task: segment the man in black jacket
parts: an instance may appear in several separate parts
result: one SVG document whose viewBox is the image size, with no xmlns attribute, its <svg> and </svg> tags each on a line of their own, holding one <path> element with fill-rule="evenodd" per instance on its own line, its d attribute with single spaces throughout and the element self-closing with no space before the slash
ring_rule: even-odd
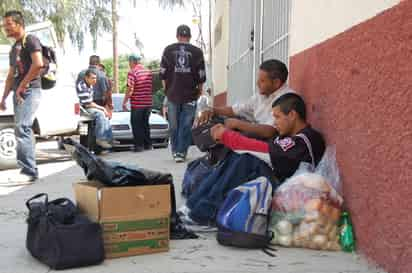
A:
<svg viewBox="0 0 412 273">
<path fill-rule="evenodd" d="M 177 38 L 178 42 L 170 45 L 164 50 L 161 62 L 160 74 L 168 101 L 168 116 L 171 133 L 171 138 L 172 154 L 176 162 L 184 162 L 187 151 L 192 141 L 191 136 L 191 130 L 195 116 L 196 110 L 196 102 L 202 91 L 203 84 L 206 80 L 205 66 L 203 52 L 198 48 L 190 44 L 191 34 L 190 28 L 186 25 L 182 25 L 177 28 Z"/>
</svg>

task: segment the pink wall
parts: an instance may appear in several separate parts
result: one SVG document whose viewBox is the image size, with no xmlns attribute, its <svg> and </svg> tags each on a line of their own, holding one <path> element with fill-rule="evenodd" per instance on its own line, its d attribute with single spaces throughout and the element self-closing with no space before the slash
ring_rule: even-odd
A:
<svg viewBox="0 0 412 273">
<path fill-rule="evenodd" d="M 344 183 L 344 196 L 353 219 L 360 251 L 392 273 L 412 273 L 412 1 L 408 0 L 381 14 L 331 39 L 292 57 L 290 62 L 291 86 L 302 92 L 308 104 L 309 118 L 313 126 L 324 133 L 329 143 L 336 144 L 338 161 Z"/>
</svg>

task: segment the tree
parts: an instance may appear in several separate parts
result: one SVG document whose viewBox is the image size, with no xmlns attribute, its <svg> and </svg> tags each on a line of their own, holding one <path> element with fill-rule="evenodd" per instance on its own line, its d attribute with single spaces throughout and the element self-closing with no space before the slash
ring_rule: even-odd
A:
<svg viewBox="0 0 412 273">
<path fill-rule="evenodd" d="M 111 21 L 110 19 L 111 13 L 108 7 L 111 0 L 57 0 L 53 1 L 47 0 L 9 0 L 0 2 L 0 14 L 2 15 L 8 10 L 14 9 L 22 11 L 28 24 L 38 22 L 49 20 L 53 23 L 59 43 L 62 45 L 67 34 L 74 45 L 75 44 L 79 50 L 83 50 L 85 37 L 89 33 L 92 37 L 94 49 L 97 45 L 97 40 L 101 33 L 106 32 L 111 30 Z"/>
</svg>

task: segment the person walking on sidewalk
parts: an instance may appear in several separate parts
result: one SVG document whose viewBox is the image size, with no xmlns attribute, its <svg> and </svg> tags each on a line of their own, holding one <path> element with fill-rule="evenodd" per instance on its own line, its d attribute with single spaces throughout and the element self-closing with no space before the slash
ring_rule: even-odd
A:
<svg viewBox="0 0 412 273">
<path fill-rule="evenodd" d="M 168 99 L 168 116 L 171 134 L 171 143 L 172 155 L 176 162 L 184 162 L 186 157 L 187 151 L 192 142 L 191 131 L 196 111 L 196 102 L 202 92 L 203 84 L 206 80 L 205 66 L 203 53 L 201 50 L 190 43 L 191 35 L 191 29 L 186 25 L 180 25 L 177 29 L 177 38 L 178 42 L 170 45 L 165 48 L 161 61 L 160 74 L 165 92 Z"/>
<path fill-rule="evenodd" d="M 17 11 L 7 11 L 3 18 L 3 27 L 8 38 L 15 40 L 10 53 L 10 65 L 0 106 L 0 110 L 6 110 L 6 100 L 10 92 L 14 91 L 13 101 L 15 125 L 15 132 L 17 143 L 17 163 L 21 168 L 20 175 L 13 176 L 13 182 L 22 183 L 35 181 L 39 176 L 35 156 L 35 142 L 32 129 L 35 113 L 40 103 L 41 95 L 41 87 L 40 72 L 43 66 L 42 49 L 41 43 L 37 37 L 30 34 L 26 34 L 24 18 L 21 12 Z"/>
<path fill-rule="evenodd" d="M 144 66 L 140 63 L 141 57 L 136 55 L 131 55 L 129 58 L 129 63 L 130 71 L 128 72 L 127 81 L 128 90 L 124 97 L 123 106 L 124 111 L 128 111 L 127 104 L 130 98 L 131 118 L 131 123 L 135 146 L 133 151 L 139 152 L 152 149 L 152 145 L 150 135 L 149 119 L 152 106 L 152 72 L 144 68 Z"/>
</svg>

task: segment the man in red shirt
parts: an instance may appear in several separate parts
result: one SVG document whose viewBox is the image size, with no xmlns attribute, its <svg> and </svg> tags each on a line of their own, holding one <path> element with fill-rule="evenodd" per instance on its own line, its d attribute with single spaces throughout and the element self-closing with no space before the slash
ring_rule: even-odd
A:
<svg viewBox="0 0 412 273">
<path fill-rule="evenodd" d="M 152 145 L 150 137 L 150 130 L 149 121 L 152 105 L 152 72 L 144 68 L 140 61 L 141 60 L 140 56 L 132 55 L 129 58 L 129 64 L 130 70 L 128 73 L 127 83 L 128 89 L 123 102 L 123 109 L 128 112 L 127 104 L 130 98 L 131 116 L 131 123 L 135 146 L 134 149 L 135 152 L 140 152 L 144 150 L 152 149 Z"/>
<path fill-rule="evenodd" d="M 325 142 L 323 136 L 309 125 L 306 120 L 306 107 L 302 98 L 298 94 L 289 93 L 283 95 L 273 102 L 272 107 L 272 114 L 275 121 L 274 125 L 280 136 L 275 137 L 268 142 L 245 137 L 239 133 L 226 128 L 221 124 L 215 125 L 211 130 L 211 134 L 215 141 L 219 142 L 233 150 L 253 151 L 263 153 L 269 153 L 275 176 L 281 181 L 291 176 L 298 168 L 301 162 L 308 162 L 314 169 L 320 161 L 325 149 Z"/>
</svg>

